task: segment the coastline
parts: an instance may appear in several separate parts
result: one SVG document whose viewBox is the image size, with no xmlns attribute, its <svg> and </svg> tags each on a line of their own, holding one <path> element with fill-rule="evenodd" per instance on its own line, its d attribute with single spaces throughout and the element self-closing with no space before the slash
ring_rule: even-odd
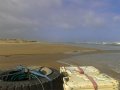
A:
<svg viewBox="0 0 120 90">
<path fill-rule="evenodd" d="M 91 52 L 95 51 L 96 52 L 98 51 L 99 53 L 100 50 L 88 48 L 78 47 L 68 45 L 56 44 L 40 43 L 21 43 L 23 44 L 17 43 L 7 43 L 1 44 L 0 42 L 0 69 L 10 68 L 14 67 L 18 65 L 37 65 L 44 66 L 53 67 L 58 69 L 61 65 L 62 66 L 61 64 L 57 63 L 57 60 L 62 60 L 60 59 L 68 58 L 72 57 L 81 53 Z"/>
<path fill-rule="evenodd" d="M 81 56 L 79 57 L 86 55 L 94 55 L 108 53 L 120 53 L 120 50 L 102 50 L 90 48 L 79 47 L 67 45 L 57 44 L 39 43 L 32 43 L 28 44 L 24 43 L 25 44 L 14 43 L 16 44 L 0 44 L 0 70 L 13 68 L 19 65 L 32 66 L 45 66 L 55 68 L 59 70 L 59 67 L 62 66 L 69 66 L 63 63 L 58 62 L 60 61 L 67 60 L 73 64 L 78 65 L 84 66 L 87 65 L 92 65 L 99 69 L 101 71 L 108 74 L 113 77 L 118 77 L 119 81 L 120 80 L 119 75 L 120 74 L 118 74 L 104 65 L 100 65 L 97 60 L 93 64 L 88 56 L 89 59 L 85 60 L 79 59 L 81 58 L 75 59 L 73 58 L 78 56 Z"/>
</svg>

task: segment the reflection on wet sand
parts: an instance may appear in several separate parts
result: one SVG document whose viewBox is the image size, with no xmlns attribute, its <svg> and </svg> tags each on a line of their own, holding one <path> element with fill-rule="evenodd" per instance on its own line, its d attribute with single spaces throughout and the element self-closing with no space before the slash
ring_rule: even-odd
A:
<svg viewBox="0 0 120 90">
<path fill-rule="evenodd" d="M 79 65 L 83 66 L 88 65 L 92 66 L 91 65 L 96 67 L 96 68 L 100 69 L 101 72 L 108 74 L 113 77 L 120 80 L 120 51 L 118 50 L 104 50 L 104 51 L 97 53 L 93 52 L 89 53 L 91 52 L 87 53 L 83 53 L 77 56 L 73 56 L 73 57 L 61 60 L 60 60 L 57 62 L 65 65 Z"/>
</svg>

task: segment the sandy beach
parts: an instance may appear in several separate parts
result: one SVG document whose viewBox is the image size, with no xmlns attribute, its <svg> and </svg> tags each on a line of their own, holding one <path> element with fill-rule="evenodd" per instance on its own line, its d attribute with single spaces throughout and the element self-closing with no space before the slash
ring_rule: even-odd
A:
<svg viewBox="0 0 120 90">
<path fill-rule="evenodd" d="M 105 73 L 109 75 L 114 78 L 115 78 L 120 81 L 120 79 L 119 74 L 112 70 L 107 67 L 103 64 L 101 64 L 96 60 L 83 59 L 79 58 L 82 55 L 89 55 L 103 53 L 120 52 L 120 51 L 105 51 L 97 49 L 89 48 L 78 47 L 69 45 L 56 44 L 40 43 L 4 43 L 0 44 L 0 70 L 3 70 L 13 68 L 19 65 L 30 66 L 45 66 L 54 68 L 58 70 L 59 70 L 60 66 L 67 66 L 66 64 L 58 62 L 59 61 L 68 62 L 75 65 L 85 66 L 88 65 L 88 66 L 91 65 L 97 68 L 103 73 Z M 78 58 L 75 57 L 79 56 L 78 57 Z"/>
<path fill-rule="evenodd" d="M 64 59 L 65 58 L 69 58 L 76 54 L 84 52 L 99 51 L 99 50 L 87 48 L 77 47 L 72 46 L 68 45 L 53 44 L 41 43 L 1 43 L 0 46 L 0 69 L 3 69 L 10 68 L 14 67 L 18 65 L 36 65 L 52 67 L 59 69 L 60 66 L 62 66 L 62 64 L 55 62 L 58 60 Z"/>
<path fill-rule="evenodd" d="M 5 43 L 3 44 L 4 43 L 0 44 L 0 69 L 9 69 L 15 67 L 19 65 L 32 66 L 45 66 L 55 68 L 59 70 L 60 66 L 66 66 L 66 64 L 57 62 L 60 61 L 66 61 L 72 64 L 77 65 L 85 66 L 87 65 L 91 65 L 96 67 L 103 72 L 106 73 L 115 78 L 120 79 L 119 76 L 119 74 L 110 69 L 106 65 L 102 64 L 100 64 L 99 60 L 95 59 L 82 59 L 81 57 L 84 55 L 92 55 L 102 53 L 100 54 L 115 52 L 120 52 L 120 50 L 115 51 L 107 50 L 102 51 L 102 50 L 95 49 L 91 48 L 87 48 L 79 47 L 68 45 L 58 44 L 40 43 Z M 76 56 L 78 56 L 77 60 L 76 57 Z M 88 58 L 90 58 L 90 56 L 88 56 Z M 103 60 L 103 62 L 107 62 L 105 61 Z M 86 58 L 87 58 L 87 56 L 85 56 Z"/>
</svg>

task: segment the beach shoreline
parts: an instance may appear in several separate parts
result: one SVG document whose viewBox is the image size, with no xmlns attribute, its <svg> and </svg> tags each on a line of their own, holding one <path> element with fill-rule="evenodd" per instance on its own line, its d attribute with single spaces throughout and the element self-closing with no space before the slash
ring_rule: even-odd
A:
<svg viewBox="0 0 120 90">
<path fill-rule="evenodd" d="M 61 66 L 58 62 L 57 64 L 56 61 L 61 59 L 68 58 L 69 58 L 80 53 L 85 52 L 98 51 L 100 50 L 95 49 L 79 47 L 72 46 L 68 45 L 56 44 L 40 43 L 21 43 L 23 44 L 16 43 L 12 44 L 14 43 L 7 43 L 1 44 L 0 42 L 0 68 L 8 68 L 13 67 L 19 65 L 38 65 L 59 68 Z"/>
<path fill-rule="evenodd" d="M 69 58 L 72 59 L 74 57 L 82 55 L 89 55 L 96 54 L 109 53 L 116 52 L 116 53 L 120 52 L 119 50 L 112 51 L 106 50 L 102 50 L 90 48 L 79 47 L 68 45 L 57 44 L 39 43 L 33 43 L 27 44 L 29 43 L 19 44 L 20 43 L 13 44 L 9 43 L 11 44 L 6 43 L 8 44 L 0 44 L 0 70 L 4 70 L 14 68 L 19 65 L 28 66 L 42 66 L 51 67 L 57 69 L 58 71 L 60 67 L 63 66 L 69 66 L 63 63 L 59 63 L 59 61 L 66 60 Z M 101 65 L 98 63 L 96 63 L 97 61 L 93 63 L 91 61 L 87 60 L 77 60 L 79 61 L 72 60 L 72 62 L 70 63 L 77 65 L 84 66 L 88 65 L 92 65 L 99 69 L 100 71 L 110 75 L 114 77 L 118 77 L 119 74 L 118 74 L 111 70 L 108 71 L 108 67 L 107 69 L 106 66 Z"/>
</svg>

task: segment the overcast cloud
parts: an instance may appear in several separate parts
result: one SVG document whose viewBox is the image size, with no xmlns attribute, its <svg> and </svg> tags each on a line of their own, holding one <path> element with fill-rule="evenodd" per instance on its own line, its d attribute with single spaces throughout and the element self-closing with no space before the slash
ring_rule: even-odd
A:
<svg viewBox="0 0 120 90">
<path fill-rule="evenodd" d="M 18 38 L 35 39 L 40 40 L 61 41 L 107 41 L 105 40 L 114 41 L 118 41 L 120 37 L 118 33 L 120 33 L 120 13 L 119 6 L 120 2 L 119 0 L 113 1 L 115 0 L 0 0 L 0 37 L 3 38 Z"/>
</svg>

